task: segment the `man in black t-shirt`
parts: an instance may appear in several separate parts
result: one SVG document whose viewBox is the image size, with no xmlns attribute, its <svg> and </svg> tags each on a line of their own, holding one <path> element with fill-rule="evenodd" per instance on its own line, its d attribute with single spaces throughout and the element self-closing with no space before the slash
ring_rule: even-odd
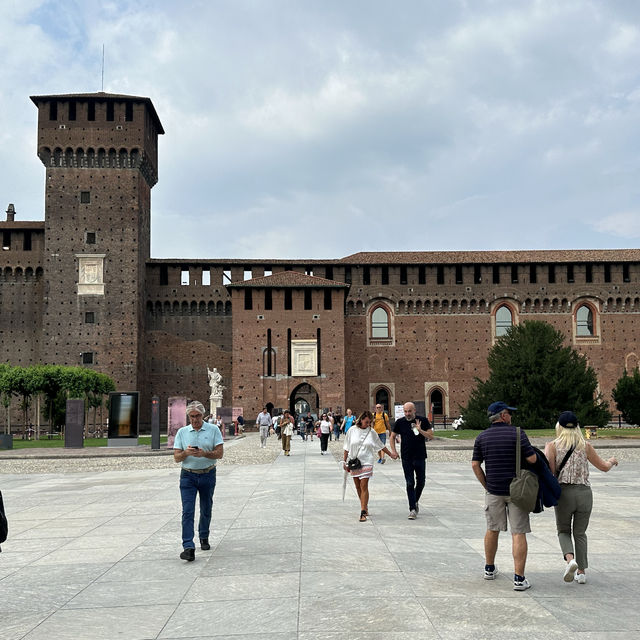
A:
<svg viewBox="0 0 640 640">
<path fill-rule="evenodd" d="M 406 488 L 409 505 L 409 514 L 408 519 L 415 520 L 419 511 L 419 501 L 425 485 L 427 451 L 426 450 L 426 441 L 433 439 L 433 429 L 426 417 L 416 416 L 415 406 L 411 401 L 403 405 L 404 417 L 396 420 L 390 439 L 390 448 L 396 454 L 395 440 L 398 435 L 401 440 L 401 450 L 400 455 L 406 482 Z"/>
</svg>

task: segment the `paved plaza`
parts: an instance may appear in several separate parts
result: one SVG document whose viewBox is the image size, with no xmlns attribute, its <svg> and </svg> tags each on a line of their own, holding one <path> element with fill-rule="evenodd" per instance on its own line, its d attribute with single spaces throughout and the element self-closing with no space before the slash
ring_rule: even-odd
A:
<svg viewBox="0 0 640 640">
<path fill-rule="evenodd" d="M 470 451 L 450 452 L 448 457 L 435 452 L 429 462 L 427 484 L 418 520 L 409 522 L 402 470 L 399 461 L 376 466 L 371 484 L 370 520 L 359 524 L 359 504 L 350 480 L 342 502 L 342 474 L 333 455 L 321 456 L 318 443 L 293 438 L 291 458 L 280 455 L 276 438 L 270 438 L 264 462 L 222 464 L 218 471 L 210 552 L 197 551 L 195 563 L 180 561 L 180 530 L 179 469 L 168 456 L 158 457 L 158 468 L 130 469 L 43 473 L 0 472 L 0 485 L 10 521 L 10 537 L 0 555 L 0 640 L 231 638 L 235 640 L 316 640 L 483 639 L 638 639 L 640 628 L 640 461 L 626 461 L 607 475 L 593 470 L 594 511 L 589 529 L 589 582 L 585 585 L 565 584 L 552 509 L 533 516 L 526 575 L 533 586 L 528 592 L 513 592 L 510 536 L 503 534 L 496 562 L 502 574 L 493 582 L 483 580 L 483 491 L 470 470 Z M 258 451 L 258 438 L 254 434 L 226 445 L 231 459 L 234 449 Z"/>
</svg>

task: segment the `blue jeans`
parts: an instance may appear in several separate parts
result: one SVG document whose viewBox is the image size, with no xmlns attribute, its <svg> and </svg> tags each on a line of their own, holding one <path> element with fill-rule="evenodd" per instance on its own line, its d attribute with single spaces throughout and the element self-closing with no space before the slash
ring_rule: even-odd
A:
<svg viewBox="0 0 640 640">
<path fill-rule="evenodd" d="M 216 482 L 216 467 L 206 473 L 193 473 L 183 469 L 180 476 L 180 489 L 182 505 L 182 543 L 184 549 L 191 548 L 195 549 L 194 539 L 194 523 L 196 494 L 199 495 L 200 518 L 198 528 L 200 540 L 209 537 L 213 498 Z"/>
<path fill-rule="evenodd" d="M 406 488 L 409 505 L 409 510 L 415 510 L 416 505 L 419 501 L 425 485 L 426 462 L 426 458 L 410 459 L 402 458 L 402 465 L 406 483 Z"/>
</svg>

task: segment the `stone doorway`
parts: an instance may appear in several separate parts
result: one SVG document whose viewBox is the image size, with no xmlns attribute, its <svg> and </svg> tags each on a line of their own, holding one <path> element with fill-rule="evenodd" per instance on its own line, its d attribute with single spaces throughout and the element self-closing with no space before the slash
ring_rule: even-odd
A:
<svg viewBox="0 0 640 640">
<path fill-rule="evenodd" d="M 305 415 L 309 411 L 317 417 L 319 405 L 319 399 L 318 394 L 314 387 L 307 383 L 303 383 L 294 388 L 290 396 L 290 410 L 300 415 Z"/>
</svg>

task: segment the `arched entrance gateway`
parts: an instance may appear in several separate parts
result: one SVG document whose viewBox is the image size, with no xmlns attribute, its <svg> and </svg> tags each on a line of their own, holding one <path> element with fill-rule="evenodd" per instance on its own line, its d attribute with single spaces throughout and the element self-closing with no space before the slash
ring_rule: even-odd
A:
<svg viewBox="0 0 640 640">
<path fill-rule="evenodd" d="M 290 396 L 290 410 L 296 413 L 305 415 L 309 411 L 317 416 L 319 407 L 319 399 L 318 394 L 314 387 L 307 383 L 303 383 L 294 388 Z"/>
</svg>

